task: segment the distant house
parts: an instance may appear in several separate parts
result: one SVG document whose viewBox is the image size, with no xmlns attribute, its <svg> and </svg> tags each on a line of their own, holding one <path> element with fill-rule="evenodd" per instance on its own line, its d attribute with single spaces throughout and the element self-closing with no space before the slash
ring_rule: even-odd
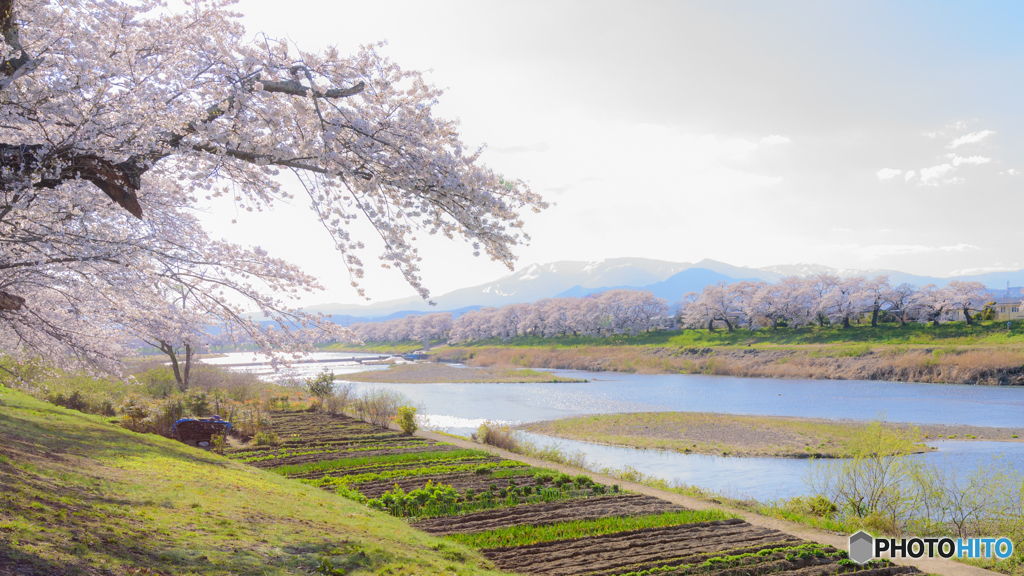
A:
<svg viewBox="0 0 1024 576">
<path fill-rule="evenodd" d="M 1024 302 L 1020 296 L 1014 297 L 1000 297 L 995 299 L 993 303 L 986 304 L 986 308 L 991 309 L 994 314 L 994 320 L 1001 321 L 1024 319 Z M 963 321 L 964 319 L 962 310 L 950 310 L 947 316 L 948 320 L 957 321 Z"/>
<path fill-rule="evenodd" d="M 992 307 L 996 320 L 1014 320 L 1024 318 L 1024 301 L 1019 297 L 1011 299 L 1010 298 L 1002 299 L 998 299 Z"/>
</svg>

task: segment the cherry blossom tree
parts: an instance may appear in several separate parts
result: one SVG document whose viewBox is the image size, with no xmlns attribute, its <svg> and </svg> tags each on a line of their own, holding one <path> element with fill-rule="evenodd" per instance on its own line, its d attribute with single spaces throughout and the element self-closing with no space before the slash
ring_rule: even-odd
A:
<svg viewBox="0 0 1024 576">
<path fill-rule="evenodd" d="M 871 327 L 877 327 L 878 319 L 880 313 L 884 308 L 893 289 L 890 283 L 887 275 L 883 276 L 878 276 L 870 280 L 863 281 L 861 296 L 871 315 Z"/>
<path fill-rule="evenodd" d="M 884 294 L 884 301 L 889 307 L 888 309 L 899 318 L 901 326 L 905 325 L 909 310 L 913 302 L 913 298 L 917 293 L 917 289 L 914 285 L 907 283 L 902 283 L 894 287 L 892 287 Z"/>
<path fill-rule="evenodd" d="M 972 311 L 980 311 L 991 298 L 991 294 L 989 294 L 986 287 L 981 282 L 969 282 L 954 280 L 949 282 L 945 288 L 952 306 L 958 308 L 962 311 L 964 317 L 967 325 L 973 325 Z"/>
<path fill-rule="evenodd" d="M 352 234 L 358 218 L 367 222 L 383 244 L 382 265 L 397 268 L 425 299 L 430 294 L 420 281 L 416 233 L 465 238 L 474 250 L 512 267 L 514 246 L 527 240 L 520 212 L 547 207 L 523 182 L 502 177 L 479 162 L 479 150 L 469 152 L 459 138 L 456 123 L 434 117 L 431 110 L 441 93 L 417 72 L 402 69 L 369 46 L 348 57 L 331 48 L 318 53 L 303 51 L 289 42 L 247 34 L 225 0 L 186 0 L 183 11 L 172 12 L 156 0 L 127 3 L 102 0 L 0 0 L 0 333 L 2 350 L 109 364 L 125 353 L 127 321 L 131 332 L 165 342 L 171 349 L 192 348 L 197 326 L 212 319 L 229 320 L 263 347 L 299 341 L 290 334 L 294 321 L 318 323 L 281 305 L 275 297 L 317 287 L 314 279 L 263 252 L 210 241 L 189 212 L 202 200 L 226 195 L 245 211 L 263 210 L 290 196 L 281 183 L 288 172 L 302 185 L 360 295 L 364 244 Z M 196 307 L 168 306 L 166 286 L 183 279 L 165 275 L 171 268 L 179 270 L 206 298 Z M 273 332 L 246 318 L 231 294 L 280 323 Z M 168 317 L 164 323 L 144 322 L 142 310 Z"/>
</svg>

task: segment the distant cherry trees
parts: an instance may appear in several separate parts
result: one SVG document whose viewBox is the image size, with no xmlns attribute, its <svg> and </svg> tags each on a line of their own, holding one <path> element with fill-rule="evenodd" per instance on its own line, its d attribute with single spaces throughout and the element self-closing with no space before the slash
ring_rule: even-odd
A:
<svg viewBox="0 0 1024 576">
<path fill-rule="evenodd" d="M 519 336 L 531 336 L 552 337 L 574 335 L 601 337 L 616 334 L 635 334 L 645 332 L 670 322 L 669 306 L 665 299 L 657 298 L 648 291 L 619 289 L 581 298 L 566 298 L 544 299 L 531 304 L 512 304 L 497 308 L 486 308 L 464 314 L 455 322 L 449 341 L 458 342 L 499 338 L 505 340 Z"/>
<path fill-rule="evenodd" d="M 453 322 L 451 312 L 407 317 L 383 322 L 354 324 L 348 328 L 364 342 L 393 342 L 411 340 L 426 341 L 438 339 L 460 342 L 498 338 L 504 340 L 520 336 L 554 337 L 571 335 L 604 336 L 615 334 L 636 334 L 672 323 L 667 301 L 653 296 L 650 292 L 633 290 L 612 290 L 601 294 L 580 298 L 566 298 L 546 299 L 529 304 L 523 303 L 511 304 L 497 308 L 486 308 L 466 313 Z"/>
<path fill-rule="evenodd" d="M 872 326 L 876 326 L 880 315 L 887 312 L 904 324 L 908 319 L 936 323 L 957 310 L 963 314 L 968 324 L 972 323 L 972 315 L 983 308 L 990 299 L 983 284 L 976 282 L 953 281 L 943 288 L 931 284 L 918 289 L 909 284 L 892 285 L 886 275 L 870 279 L 860 276 L 842 278 L 828 273 L 805 278 L 789 277 L 774 283 L 744 281 L 731 284 L 721 283 L 705 287 L 700 293 L 692 292 L 684 296 L 676 316 L 683 328 L 725 329 L 731 331 L 740 326 L 752 329 L 767 327 L 818 325 L 839 325 L 845 327 L 864 318 L 870 319 Z"/>
<path fill-rule="evenodd" d="M 349 328 L 361 339 L 368 342 L 446 339 L 452 343 L 531 336 L 550 338 L 568 336 L 602 337 L 619 334 L 637 334 L 661 328 L 724 330 L 812 326 L 840 326 L 848 329 L 853 323 L 869 322 L 875 327 L 883 317 L 904 324 L 908 321 L 936 323 L 962 313 L 969 324 L 991 299 L 983 283 L 954 281 L 941 288 L 932 284 L 919 288 L 906 283 L 893 286 L 887 276 L 842 278 L 834 275 L 821 274 L 810 277 L 787 277 L 775 283 L 759 281 L 721 282 L 684 295 L 673 315 L 667 301 L 647 291 L 620 289 L 581 298 L 555 298 L 482 309 L 467 313 L 453 321 L 450 313 L 414 316 L 378 323 L 355 324 Z"/>
<path fill-rule="evenodd" d="M 410 315 L 404 318 L 395 319 L 383 322 L 354 324 L 349 328 L 356 337 L 365 342 L 398 342 L 410 340 L 423 341 L 446 339 L 453 326 L 453 318 L 450 312 L 423 315 Z"/>
</svg>

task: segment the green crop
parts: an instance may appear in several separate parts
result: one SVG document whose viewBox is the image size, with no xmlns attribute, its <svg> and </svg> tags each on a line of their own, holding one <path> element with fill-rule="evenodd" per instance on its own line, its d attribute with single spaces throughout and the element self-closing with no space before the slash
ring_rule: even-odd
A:
<svg viewBox="0 0 1024 576">
<path fill-rule="evenodd" d="M 349 485 L 375 481 L 421 476 L 429 476 L 441 474 L 470 471 L 476 469 L 479 465 L 471 463 L 472 464 L 441 464 L 408 469 L 392 470 L 359 474 L 353 474 L 337 477 L 326 476 L 319 479 L 301 479 L 300 481 L 317 487 Z M 506 468 L 521 467 L 522 463 L 514 461 L 504 461 L 496 463 L 490 463 L 486 465 L 495 468 Z"/>
<path fill-rule="evenodd" d="M 700 511 L 686 510 L 669 512 L 656 515 L 635 517 L 610 517 L 591 520 L 581 520 L 538 526 L 529 525 L 507 527 L 483 532 L 466 534 L 455 534 L 447 537 L 472 547 L 480 548 L 513 547 L 557 540 L 567 540 L 646 528 L 665 527 L 730 519 L 738 516 L 717 509 L 699 510 Z"/>
<path fill-rule="evenodd" d="M 452 460 L 474 458 L 492 458 L 493 455 L 485 451 L 465 449 L 461 450 L 431 452 L 409 453 L 328 460 L 302 464 L 281 466 L 271 470 L 285 476 L 311 473 L 316 472 L 328 472 L 334 470 L 391 464 L 398 464 L 434 460 Z"/>
</svg>

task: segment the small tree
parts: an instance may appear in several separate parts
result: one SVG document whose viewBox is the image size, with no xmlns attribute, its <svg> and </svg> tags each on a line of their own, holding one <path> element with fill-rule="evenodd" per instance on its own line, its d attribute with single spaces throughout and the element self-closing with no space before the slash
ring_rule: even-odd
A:
<svg viewBox="0 0 1024 576">
<path fill-rule="evenodd" d="M 307 391 L 319 400 L 321 409 L 325 398 L 332 393 L 334 384 L 333 385 L 334 376 L 333 372 L 325 369 L 314 377 L 308 378 L 305 380 Z"/>
<path fill-rule="evenodd" d="M 397 423 L 402 431 L 406 434 L 412 434 L 418 429 L 418 425 L 416 421 L 416 414 L 417 410 L 415 407 L 405 406 L 398 407 Z"/>
</svg>

